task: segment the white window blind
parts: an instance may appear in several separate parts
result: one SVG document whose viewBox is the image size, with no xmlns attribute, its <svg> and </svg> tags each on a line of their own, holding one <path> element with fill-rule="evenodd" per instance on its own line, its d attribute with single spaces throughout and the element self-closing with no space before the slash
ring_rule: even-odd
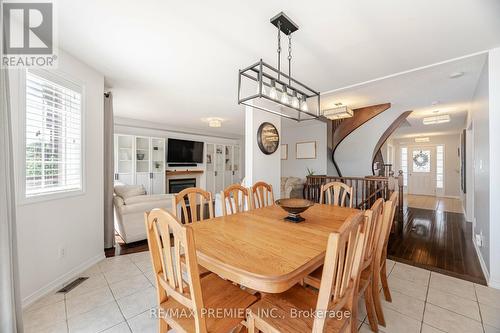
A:
<svg viewBox="0 0 500 333">
<path fill-rule="evenodd" d="M 26 77 L 26 106 L 25 129 L 26 147 L 25 193 L 26 197 L 31 197 L 62 192 L 82 190 L 82 98 L 81 89 L 72 83 L 61 80 L 52 80 L 47 77 L 27 70 Z"/>
</svg>

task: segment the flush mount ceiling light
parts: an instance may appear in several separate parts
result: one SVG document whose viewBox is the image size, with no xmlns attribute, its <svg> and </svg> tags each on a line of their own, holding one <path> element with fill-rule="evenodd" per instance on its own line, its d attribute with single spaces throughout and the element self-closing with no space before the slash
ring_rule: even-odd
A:
<svg viewBox="0 0 500 333">
<path fill-rule="evenodd" d="M 460 77 L 464 75 L 464 72 L 454 72 L 450 74 L 449 77 L 451 79 L 459 78 Z"/>
<path fill-rule="evenodd" d="M 292 49 L 291 41 L 292 33 L 298 30 L 298 26 L 282 12 L 270 19 L 270 21 L 277 29 L 277 69 L 261 60 L 239 71 L 238 82 L 238 103 L 255 108 L 290 119 L 298 121 L 316 119 L 319 117 L 320 107 L 320 93 L 310 88 L 292 77 L 291 71 Z M 288 74 L 281 71 L 281 34 L 288 36 Z"/>
<path fill-rule="evenodd" d="M 215 128 L 219 128 L 223 125 L 222 124 L 223 119 L 219 118 L 211 117 L 213 118 L 207 118 L 208 126 L 211 127 Z"/>
<path fill-rule="evenodd" d="M 417 137 L 419 138 L 415 138 L 415 142 L 417 143 L 421 143 L 428 142 L 430 141 L 429 137 Z"/>
<path fill-rule="evenodd" d="M 353 110 L 342 104 L 338 102 L 334 108 L 327 109 L 323 111 L 323 116 L 329 119 L 334 120 L 352 117 L 354 113 L 353 114 Z"/>
<path fill-rule="evenodd" d="M 437 124 L 450 122 L 450 115 L 446 114 L 444 115 L 440 115 L 427 117 L 423 118 L 423 124 L 426 125 Z"/>
</svg>

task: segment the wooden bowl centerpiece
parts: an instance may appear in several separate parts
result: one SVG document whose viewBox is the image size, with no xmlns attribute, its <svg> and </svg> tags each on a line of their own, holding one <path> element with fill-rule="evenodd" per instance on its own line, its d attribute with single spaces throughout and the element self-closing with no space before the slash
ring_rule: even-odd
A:
<svg viewBox="0 0 500 333">
<path fill-rule="evenodd" d="M 289 199 L 282 199 L 276 200 L 276 204 L 288 213 L 288 216 L 284 218 L 285 220 L 297 223 L 306 220 L 299 215 L 310 207 L 314 205 L 314 202 L 303 199 L 291 198 Z"/>
</svg>

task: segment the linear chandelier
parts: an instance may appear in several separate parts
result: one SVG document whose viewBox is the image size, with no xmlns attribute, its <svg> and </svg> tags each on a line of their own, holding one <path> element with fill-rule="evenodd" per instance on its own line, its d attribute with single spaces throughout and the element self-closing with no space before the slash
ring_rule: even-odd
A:
<svg viewBox="0 0 500 333">
<path fill-rule="evenodd" d="M 292 51 L 292 45 L 291 43 L 292 33 L 298 30 L 298 26 L 282 12 L 281 12 L 269 20 L 277 29 L 278 34 L 277 63 L 277 68 L 266 63 L 261 59 L 257 62 L 239 71 L 238 82 L 238 104 L 249 106 L 299 122 L 305 120 L 317 119 L 320 114 L 320 93 L 310 88 L 292 77 L 291 71 Z M 288 74 L 281 71 L 281 35 L 283 32 L 288 38 Z"/>
</svg>

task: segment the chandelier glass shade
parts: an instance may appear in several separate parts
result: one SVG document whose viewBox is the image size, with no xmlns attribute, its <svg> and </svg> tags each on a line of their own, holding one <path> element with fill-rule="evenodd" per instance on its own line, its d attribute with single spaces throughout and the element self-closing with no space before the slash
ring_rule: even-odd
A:
<svg viewBox="0 0 500 333">
<path fill-rule="evenodd" d="M 271 23 L 278 28 L 278 64 L 277 69 L 261 60 L 239 71 L 238 80 L 238 103 L 284 117 L 298 121 L 317 119 L 320 115 L 320 93 L 310 88 L 292 77 L 291 72 L 291 61 L 292 57 L 291 48 L 291 35 L 294 31 L 298 30 L 298 26 L 289 19 L 285 14 L 281 12 L 271 19 Z M 288 74 L 281 71 L 281 32 L 288 36 Z"/>
<path fill-rule="evenodd" d="M 272 113 L 280 116 L 298 121 L 317 119 L 320 114 L 320 93 L 313 90 L 294 79 L 290 78 L 291 84 L 288 83 L 289 76 L 266 63 L 261 60 L 245 69 L 239 71 L 238 88 L 238 103 Z M 278 80 L 278 72 L 282 78 Z"/>
</svg>

